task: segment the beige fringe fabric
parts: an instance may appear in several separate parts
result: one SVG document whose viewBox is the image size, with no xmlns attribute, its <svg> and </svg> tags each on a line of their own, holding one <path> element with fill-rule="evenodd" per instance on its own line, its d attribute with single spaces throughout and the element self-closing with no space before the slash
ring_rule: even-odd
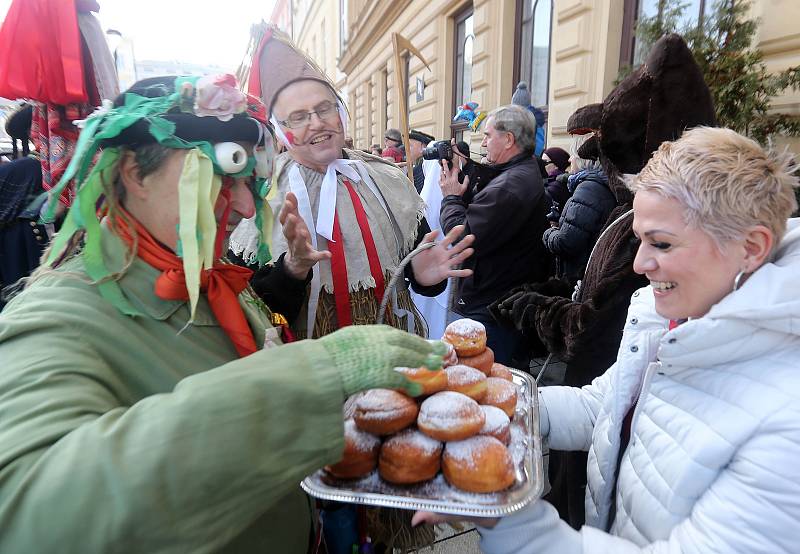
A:
<svg viewBox="0 0 800 554">
<path fill-rule="evenodd" d="M 381 543 L 387 545 L 387 552 L 398 552 L 403 554 L 427 547 L 432 546 L 435 540 L 435 533 L 433 525 L 423 524 L 416 527 L 411 527 L 411 519 L 414 513 L 413 511 L 390 508 L 376 507 L 367 507 L 366 511 L 367 527 L 368 533 L 374 543 Z"/>
<path fill-rule="evenodd" d="M 354 325 L 364 325 L 375 324 L 379 304 L 371 288 L 350 293 L 351 316 Z M 313 338 L 318 338 L 334 332 L 339 328 L 337 320 L 334 295 L 321 290 L 315 321 Z M 427 330 L 424 318 L 420 315 L 415 306 L 408 290 L 397 292 L 397 302 L 399 307 L 412 313 L 414 318 L 413 327 L 414 333 L 423 337 L 427 336 Z M 392 310 L 392 304 L 390 301 L 384 323 L 393 327 L 404 330 L 408 329 L 405 317 L 398 318 Z M 293 329 L 294 333 L 298 340 L 308 338 L 305 330 Z M 301 312 L 305 314 L 305 305 Z"/>
<path fill-rule="evenodd" d="M 433 545 L 435 538 L 434 528 L 430 525 L 411 526 L 413 511 L 379 507 L 366 507 L 367 531 L 373 542 L 387 545 L 389 553 L 395 550 L 404 553 Z M 351 316 L 354 325 L 362 325 L 375 324 L 379 303 L 372 288 L 350 293 Z M 314 327 L 313 339 L 335 332 L 338 328 L 334 295 L 323 290 L 320 295 Z M 413 314 L 413 328 L 416 335 L 427 337 L 427 328 L 424 320 L 417 310 L 408 290 L 397 291 L 397 303 L 399 307 Z M 404 330 L 408 329 L 406 317 L 399 318 L 394 314 L 390 301 L 384 321 L 387 325 Z M 294 330 L 298 340 L 307 338 L 306 333 L 300 330 Z M 304 307 L 301 313 L 306 312 Z"/>
</svg>

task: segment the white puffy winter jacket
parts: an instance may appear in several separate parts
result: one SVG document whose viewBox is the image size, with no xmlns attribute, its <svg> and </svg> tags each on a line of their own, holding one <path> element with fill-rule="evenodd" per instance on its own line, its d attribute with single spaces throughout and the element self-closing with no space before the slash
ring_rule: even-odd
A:
<svg viewBox="0 0 800 554">
<path fill-rule="evenodd" d="M 800 220 L 793 219 L 772 263 L 765 264 L 751 276 L 739 290 L 726 296 L 705 315 L 668 332 L 668 322 L 655 313 L 652 291 L 649 287 L 634 293 L 617 361 L 606 373 L 584 388 L 552 387 L 541 389 L 542 429 L 552 448 L 563 450 L 589 450 L 585 525 L 579 532 L 570 528 L 547 502 L 539 501 L 502 521 L 493 529 L 481 529 L 483 551 L 488 554 L 513 553 L 747 553 L 800 552 Z M 615 473 L 619 454 L 622 419 L 635 402 L 631 439 L 622 457 L 615 491 Z M 616 514 L 612 522 L 612 497 L 616 493 Z"/>
</svg>

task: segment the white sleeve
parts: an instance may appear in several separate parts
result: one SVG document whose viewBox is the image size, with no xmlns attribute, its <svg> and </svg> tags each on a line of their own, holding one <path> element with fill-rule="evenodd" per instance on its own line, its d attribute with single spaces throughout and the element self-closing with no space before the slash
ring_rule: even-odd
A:
<svg viewBox="0 0 800 554">
<path fill-rule="evenodd" d="M 550 448 L 560 450 L 578 450 L 589 451 L 595 422 L 604 403 L 617 367 L 616 362 L 602 375 L 594 379 L 592 383 L 581 388 L 561 386 L 545 387 L 540 390 L 540 428 L 543 436 L 548 438 Z"/>
<path fill-rule="evenodd" d="M 481 552 L 488 554 L 564 554 L 603 553 L 627 554 L 640 553 L 639 549 L 631 542 L 585 526 L 578 532 L 560 519 L 555 508 L 548 502 L 539 500 L 511 515 L 504 518 L 492 529 L 477 527 L 481 537 Z M 607 540 L 600 542 L 594 541 L 598 534 Z"/>
<path fill-rule="evenodd" d="M 577 532 L 559 519 L 556 511 L 549 503 L 540 500 L 512 515 L 502 519 L 494 529 L 477 528 L 482 536 L 481 546 L 486 554 L 598 554 L 612 552 L 616 554 L 691 554 L 736 553 L 745 554 L 797 552 L 800 533 L 800 442 L 800 407 L 785 405 L 776 407 L 774 414 L 736 454 L 734 458 L 709 489 L 697 500 L 689 517 L 675 527 L 666 539 L 639 546 L 627 540 L 587 526 Z"/>
</svg>

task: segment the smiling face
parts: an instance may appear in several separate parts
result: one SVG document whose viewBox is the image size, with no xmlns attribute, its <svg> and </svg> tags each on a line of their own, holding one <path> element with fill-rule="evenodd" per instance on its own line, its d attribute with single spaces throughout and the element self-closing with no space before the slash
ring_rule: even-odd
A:
<svg viewBox="0 0 800 554">
<path fill-rule="evenodd" d="M 656 312 L 661 316 L 670 319 L 696 318 L 705 315 L 714 305 L 731 292 L 735 277 L 740 270 L 747 265 L 745 261 L 746 253 L 744 245 L 734 241 L 725 242 L 722 252 L 708 233 L 697 228 L 687 227 L 683 215 L 685 209 L 678 201 L 650 191 L 638 191 L 633 199 L 634 215 L 633 231 L 642 241 L 636 256 L 633 267 L 636 272 L 645 275 L 650 281 L 654 291 Z"/>
<path fill-rule="evenodd" d="M 316 111 L 306 123 L 296 126 L 281 125 L 283 131 L 291 141 L 293 146 L 289 151 L 292 158 L 302 165 L 323 173 L 325 172 L 329 163 L 341 157 L 345 139 L 342 124 L 337 109 L 329 110 L 331 104 L 336 107 L 336 99 L 330 88 L 321 82 L 307 79 L 292 83 L 283 89 L 276 98 L 273 108 L 273 114 L 280 122 L 290 120 L 300 114 Z M 320 111 L 327 112 L 323 118 L 318 115 Z"/>
</svg>

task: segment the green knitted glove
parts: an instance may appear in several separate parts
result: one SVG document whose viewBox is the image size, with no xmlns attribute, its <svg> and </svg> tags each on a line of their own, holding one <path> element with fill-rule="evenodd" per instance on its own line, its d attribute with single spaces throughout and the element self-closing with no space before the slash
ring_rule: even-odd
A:
<svg viewBox="0 0 800 554">
<path fill-rule="evenodd" d="M 429 341 L 385 325 L 371 325 L 367 326 L 349 326 L 324 337 L 319 340 L 331 357 L 341 376 L 345 395 L 349 396 L 359 391 L 374 388 L 401 388 L 414 397 L 422 393 L 422 387 L 418 384 L 408 381 L 405 376 L 395 371 L 394 367 L 426 367 L 433 370 L 441 368 L 443 356 L 446 352 L 446 346 L 438 341 Z"/>
</svg>

